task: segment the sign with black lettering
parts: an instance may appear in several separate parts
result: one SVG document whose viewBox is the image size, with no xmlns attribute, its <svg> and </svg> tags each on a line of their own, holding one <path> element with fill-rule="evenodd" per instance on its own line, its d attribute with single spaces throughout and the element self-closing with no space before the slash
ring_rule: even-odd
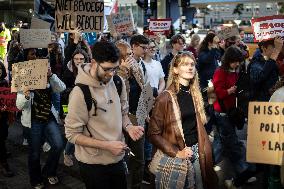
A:
<svg viewBox="0 0 284 189">
<path fill-rule="evenodd" d="M 226 27 L 219 31 L 217 31 L 217 35 L 220 39 L 221 40 L 225 40 L 231 37 L 239 35 L 239 32 L 238 27 L 239 26 L 235 25 L 231 27 Z"/>
<path fill-rule="evenodd" d="M 282 165 L 284 150 L 284 102 L 250 102 L 249 105 L 248 130 L 247 145 L 247 161 L 249 162 L 270 164 L 277 165 Z"/>
<path fill-rule="evenodd" d="M 124 33 L 124 34 L 130 32 L 132 33 L 134 30 L 134 23 L 133 19 L 132 12 L 128 11 L 125 11 L 121 13 L 112 14 L 108 16 L 106 16 L 108 24 L 109 29 L 112 35 L 116 35 Z"/>
<path fill-rule="evenodd" d="M 47 48 L 49 43 L 51 42 L 51 31 L 48 29 L 20 29 L 20 41 L 23 45 L 23 48 Z"/>
<path fill-rule="evenodd" d="M 56 31 L 63 32 L 68 32 L 72 31 L 79 26 L 84 32 L 98 32 L 103 31 L 104 27 L 104 0 L 55 0 L 55 11 L 56 9 L 55 18 L 55 25 Z"/>
<path fill-rule="evenodd" d="M 47 81 L 48 63 L 48 59 L 38 59 L 36 60 L 31 60 L 29 61 L 16 63 L 12 65 L 12 77 L 11 88 L 11 92 L 14 92 L 23 91 L 24 88 L 27 88 L 31 90 L 36 89 L 45 89 L 47 85 Z"/>
<path fill-rule="evenodd" d="M 268 16 L 257 18 L 251 20 L 252 25 L 254 34 L 254 41 L 257 42 L 264 40 L 274 39 L 277 36 L 284 36 L 284 15 L 275 15 L 273 16 Z"/>
<path fill-rule="evenodd" d="M 19 111 L 16 106 L 16 97 L 17 97 L 16 93 L 11 93 L 11 88 L 4 87 L 0 87 L 0 111 L 5 111 L 14 112 Z"/>
<path fill-rule="evenodd" d="M 165 19 L 150 19 L 149 26 L 149 31 L 152 32 L 161 32 L 163 33 L 170 30 L 171 25 L 171 21 L 173 21 L 169 18 Z"/>
</svg>

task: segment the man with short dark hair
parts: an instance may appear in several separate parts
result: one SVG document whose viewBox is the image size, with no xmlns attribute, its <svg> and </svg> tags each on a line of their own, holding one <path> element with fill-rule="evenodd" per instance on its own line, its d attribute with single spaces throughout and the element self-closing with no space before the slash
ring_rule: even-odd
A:
<svg viewBox="0 0 284 189">
<path fill-rule="evenodd" d="M 119 50 L 111 42 L 97 42 L 93 48 L 93 58 L 90 64 L 81 65 L 78 69 L 78 75 L 75 82 L 77 86 L 72 91 L 69 98 L 68 113 L 65 120 L 65 131 L 67 139 L 71 142 L 75 144 L 75 154 L 76 158 L 79 162 L 80 172 L 87 189 L 99 188 L 108 189 L 118 188 L 123 189 L 127 188 L 125 171 L 126 171 L 125 163 L 123 160 L 125 153 L 129 149 L 124 141 L 123 129 L 128 133 L 132 140 L 136 141 L 144 134 L 144 128 L 137 126 L 133 126 L 128 117 L 128 107 L 126 91 L 124 82 L 121 80 L 122 86 L 120 95 L 113 78 L 119 67 Z M 79 85 L 87 85 L 93 102 L 91 110 L 89 112 L 85 94 Z"/>
<path fill-rule="evenodd" d="M 164 58 L 161 62 L 162 67 L 165 75 L 165 81 L 167 81 L 169 73 L 170 65 L 171 62 L 173 58 L 179 51 L 183 51 L 185 47 L 185 41 L 184 37 L 180 34 L 177 34 L 173 36 L 170 41 L 170 44 L 172 48 L 172 51 L 167 55 Z"/>
</svg>

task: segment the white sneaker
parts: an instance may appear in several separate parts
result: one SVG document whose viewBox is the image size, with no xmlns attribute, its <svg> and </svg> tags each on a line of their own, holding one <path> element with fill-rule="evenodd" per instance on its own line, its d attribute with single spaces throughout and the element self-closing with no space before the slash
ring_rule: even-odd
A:
<svg viewBox="0 0 284 189">
<path fill-rule="evenodd" d="M 28 140 L 24 138 L 23 141 L 22 145 L 24 146 L 28 146 L 29 144 L 28 145 Z"/>
<path fill-rule="evenodd" d="M 214 171 L 217 172 L 222 170 L 220 166 L 217 165 L 213 167 Z"/>
<path fill-rule="evenodd" d="M 64 164 L 68 167 L 70 167 L 74 165 L 72 158 L 72 155 L 68 155 L 64 153 L 66 152 L 63 152 L 64 158 Z"/>
<path fill-rule="evenodd" d="M 227 189 L 241 189 L 241 187 L 238 187 L 234 186 L 233 181 L 233 179 L 229 179 L 231 180 L 225 180 L 225 183 L 224 183 Z"/>
<path fill-rule="evenodd" d="M 51 148 L 51 147 L 46 141 L 43 146 L 42 147 L 42 148 L 44 152 L 48 152 Z"/>
<path fill-rule="evenodd" d="M 258 179 L 256 177 L 252 177 L 250 178 L 245 182 L 249 183 L 252 183 L 256 181 Z"/>
</svg>

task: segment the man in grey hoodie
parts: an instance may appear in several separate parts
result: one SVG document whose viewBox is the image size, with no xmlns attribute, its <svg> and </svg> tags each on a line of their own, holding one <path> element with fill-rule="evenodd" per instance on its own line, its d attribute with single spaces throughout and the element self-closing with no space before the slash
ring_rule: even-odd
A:
<svg viewBox="0 0 284 189">
<path fill-rule="evenodd" d="M 144 133 L 143 127 L 132 125 L 128 117 L 128 106 L 126 90 L 123 80 L 121 80 L 122 84 L 122 93 L 119 95 L 115 84 L 113 80 L 113 76 L 119 68 L 119 50 L 115 47 L 113 43 L 107 42 L 97 42 L 93 48 L 93 58 L 90 64 L 83 65 L 78 68 L 78 75 L 75 82 L 76 84 L 80 83 L 88 86 L 93 100 L 96 100 L 96 108 L 93 104 L 91 111 L 88 111 L 83 92 L 79 87 L 75 87 L 71 93 L 69 98 L 68 113 L 65 119 L 65 131 L 67 139 L 71 142 L 75 144 L 75 157 L 79 162 L 80 172 L 87 189 L 96 188 L 113 189 L 111 188 L 127 189 L 125 170 L 123 159 L 125 152 L 128 148 L 124 141 L 124 136 L 122 131 L 125 130 L 133 140 L 138 140 Z"/>
</svg>

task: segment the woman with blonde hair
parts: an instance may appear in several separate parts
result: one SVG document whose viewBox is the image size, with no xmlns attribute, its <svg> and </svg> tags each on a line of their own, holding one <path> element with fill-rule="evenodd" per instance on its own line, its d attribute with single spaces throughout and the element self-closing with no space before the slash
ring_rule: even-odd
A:
<svg viewBox="0 0 284 189">
<path fill-rule="evenodd" d="M 150 141 L 153 145 L 155 154 L 149 167 L 152 173 L 156 176 L 155 180 L 156 188 L 170 188 L 172 182 L 183 183 L 182 187 L 176 184 L 174 188 L 183 188 L 212 189 L 217 188 L 217 176 L 213 169 L 211 145 L 204 127 L 206 119 L 202 97 L 199 86 L 198 75 L 196 71 L 196 61 L 192 54 L 184 52 L 175 56 L 171 64 L 169 79 L 167 85 L 167 89 L 158 96 L 151 116 L 148 134 Z M 177 170 L 177 166 L 181 165 L 185 160 L 187 163 L 186 177 L 183 174 L 185 166 Z M 177 181 L 174 181 L 172 176 L 178 174 Z M 190 180 L 192 176 L 193 174 L 193 180 Z M 187 183 L 191 181 L 194 183 Z"/>
</svg>

